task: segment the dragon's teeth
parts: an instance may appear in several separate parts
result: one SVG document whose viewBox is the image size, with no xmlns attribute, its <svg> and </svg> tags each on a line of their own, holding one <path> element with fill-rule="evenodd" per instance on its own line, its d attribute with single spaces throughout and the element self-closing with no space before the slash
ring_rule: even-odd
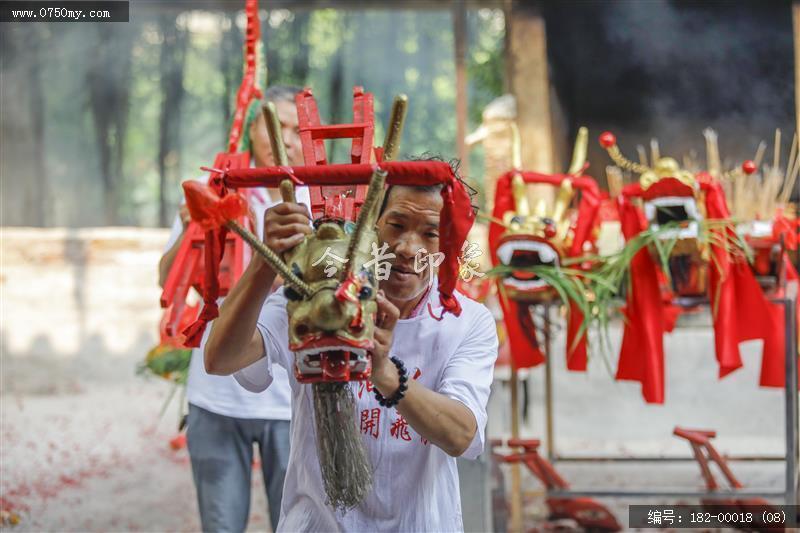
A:
<svg viewBox="0 0 800 533">
<path fill-rule="evenodd" d="M 510 261 L 513 254 L 513 248 L 510 242 L 502 245 L 498 248 L 497 253 L 499 260 L 503 263 L 508 264 Z"/>
<path fill-rule="evenodd" d="M 555 261 L 556 255 L 552 249 L 547 246 L 541 246 L 538 251 L 540 261 L 543 263 L 551 263 Z"/>
</svg>

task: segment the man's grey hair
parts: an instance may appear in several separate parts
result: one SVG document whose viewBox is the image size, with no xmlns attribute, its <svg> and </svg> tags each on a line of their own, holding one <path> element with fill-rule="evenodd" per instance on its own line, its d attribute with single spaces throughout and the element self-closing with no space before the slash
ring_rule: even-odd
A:
<svg viewBox="0 0 800 533">
<path fill-rule="evenodd" d="M 295 96 L 303 90 L 301 87 L 288 85 L 274 85 L 269 87 L 268 87 L 264 94 L 263 99 L 265 101 L 279 102 L 282 101 L 293 103 L 295 102 Z"/>
</svg>

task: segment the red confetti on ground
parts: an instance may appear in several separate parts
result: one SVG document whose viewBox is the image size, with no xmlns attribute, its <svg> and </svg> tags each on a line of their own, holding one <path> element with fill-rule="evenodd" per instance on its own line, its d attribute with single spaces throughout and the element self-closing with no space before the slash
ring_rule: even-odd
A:
<svg viewBox="0 0 800 533">
<path fill-rule="evenodd" d="M 180 433 L 169 441 L 170 447 L 174 450 L 179 450 L 185 448 L 187 444 L 186 437 L 185 433 Z"/>
</svg>

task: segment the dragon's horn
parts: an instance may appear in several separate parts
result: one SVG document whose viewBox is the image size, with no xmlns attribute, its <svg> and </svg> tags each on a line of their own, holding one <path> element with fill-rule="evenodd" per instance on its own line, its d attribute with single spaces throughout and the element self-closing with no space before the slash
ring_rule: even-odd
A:
<svg viewBox="0 0 800 533">
<path fill-rule="evenodd" d="M 571 179 L 565 179 L 560 186 L 551 217 L 557 224 L 561 222 L 571 201 L 574 194 Z"/>
<path fill-rule="evenodd" d="M 405 94 L 400 94 L 395 97 L 392 107 L 389 124 L 383 146 L 383 161 L 391 161 L 397 156 L 404 123 L 406 115 L 408 98 Z"/>
<path fill-rule="evenodd" d="M 522 168 L 521 138 L 517 124 L 514 122 L 510 122 L 509 126 L 511 130 L 512 154 L 512 167 L 518 170 Z"/>
<path fill-rule="evenodd" d="M 547 200 L 540 197 L 537 201 L 534 208 L 534 214 L 537 218 L 541 219 L 546 217 L 547 211 Z"/>
<path fill-rule="evenodd" d="M 512 193 L 514 200 L 516 211 L 519 216 L 524 217 L 530 215 L 530 209 L 527 197 L 526 185 L 521 175 L 517 173 L 512 178 Z"/>
<path fill-rule="evenodd" d="M 569 169 L 567 174 L 574 175 L 579 174 L 583 169 L 587 157 L 588 137 L 588 129 L 585 127 L 580 127 L 576 139 L 573 151 L 573 155 Z"/>
<path fill-rule="evenodd" d="M 373 172 L 365 199 L 360 209 L 358 219 L 349 244 L 347 252 L 347 261 L 349 269 L 349 273 L 353 273 L 356 267 L 355 260 L 356 251 L 362 247 L 362 242 L 367 230 L 373 228 L 377 222 L 378 214 L 378 209 L 382 201 L 384 192 L 384 187 L 388 172 L 378 168 Z"/>
<path fill-rule="evenodd" d="M 273 251 L 254 235 L 235 221 L 231 220 L 226 225 L 240 236 L 252 247 L 254 251 L 258 254 L 272 267 L 273 271 L 282 276 L 286 284 L 292 286 L 296 290 L 305 296 L 310 297 L 312 293 L 310 286 L 294 273 L 290 267 Z"/>
<path fill-rule="evenodd" d="M 660 152 L 659 141 L 655 138 L 651 138 L 650 142 L 651 154 L 651 160 L 655 166 L 661 157 Z"/>
<path fill-rule="evenodd" d="M 599 136 L 599 141 L 602 147 L 605 148 L 609 155 L 616 165 L 627 170 L 640 174 L 652 170 L 644 165 L 635 163 L 626 158 L 620 151 L 616 143 L 616 137 L 610 132 L 605 132 Z"/>
</svg>

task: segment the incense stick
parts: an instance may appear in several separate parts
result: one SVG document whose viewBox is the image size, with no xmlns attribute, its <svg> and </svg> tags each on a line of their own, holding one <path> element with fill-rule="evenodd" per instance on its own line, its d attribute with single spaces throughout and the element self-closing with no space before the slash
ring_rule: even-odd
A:
<svg viewBox="0 0 800 533">
<path fill-rule="evenodd" d="M 651 155 L 651 159 L 653 162 L 653 166 L 655 166 L 660 158 L 661 158 L 660 153 L 659 144 L 657 139 L 654 138 L 650 140 Z"/>
<path fill-rule="evenodd" d="M 787 161 L 786 171 L 784 175 L 784 186 L 780 195 L 780 201 L 783 205 L 788 202 L 797 176 L 795 171 L 798 148 L 798 139 L 797 132 L 795 132 L 791 146 L 789 158 Z"/>
<path fill-rule="evenodd" d="M 622 171 L 618 166 L 610 165 L 606 167 L 606 173 L 610 198 L 615 198 L 620 195 L 623 187 L 623 176 Z"/>
<path fill-rule="evenodd" d="M 703 132 L 706 141 L 707 159 L 707 165 L 709 173 L 715 178 L 719 178 L 721 174 L 721 166 L 718 143 L 718 139 L 716 131 L 710 128 L 706 128 Z"/>
<path fill-rule="evenodd" d="M 760 168 L 765 152 L 767 145 L 765 141 L 761 141 L 758 146 L 753 160 L 756 168 Z"/>
<path fill-rule="evenodd" d="M 648 166 L 647 155 L 644 146 L 641 145 L 637 145 L 637 149 L 639 160 L 641 165 Z"/>
</svg>

